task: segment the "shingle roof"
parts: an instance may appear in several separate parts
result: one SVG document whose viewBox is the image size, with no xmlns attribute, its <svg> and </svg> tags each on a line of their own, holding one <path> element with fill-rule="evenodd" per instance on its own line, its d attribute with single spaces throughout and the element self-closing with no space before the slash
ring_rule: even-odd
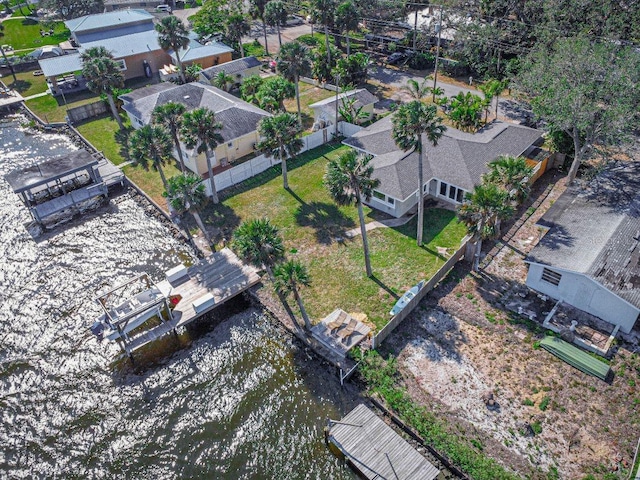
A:
<svg viewBox="0 0 640 480">
<path fill-rule="evenodd" d="M 234 49 L 220 42 L 215 42 L 208 45 L 203 45 L 194 40 L 191 40 L 187 48 L 180 51 L 180 60 L 184 62 L 187 61 L 192 61 L 204 58 L 220 55 L 224 53 L 232 52 Z M 176 60 L 175 52 L 170 51 L 170 55 L 172 59 Z"/>
<path fill-rule="evenodd" d="M 152 22 L 153 16 L 149 13 L 143 10 L 133 9 L 125 9 L 105 13 L 88 15 L 65 21 L 65 24 L 70 31 L 77 34 L 88 30 L 103 29 L 107 29 L 114 26 L 121 26 L 129 23 L 142 22 L 147 21 Z"/>
<path fill-rule="evenodd" d="M 122 97 L 128 102 L 122 108 L 141 120 L 145 124 L 149 123 L 153 109 L 157 106 L 172 102 L 184 104 L 189 111 L 202 106 L 214 111 L 217 120 L 224 124 L 220 134 L 225 141 L 229 141 L 255 131 L 260 120 L 270 114 L 221 90 L 211 86 L 195 82 L 179 86 L 171 84 L 168 88 L 154 91 L 148 95 L 142 96 L 128 94 Z M 131 102 L 128 98 L 134 98 Z"/>
<path fill-rule="evenodd" d="M 362 89 L 352 90 L 338 94 L 337 98 L 339 108 L 342 104 L 342 98 L 356 98 L 356 108 L 361 106 L 373 104 L 377 102 L 378 98 L 367 90 L 368 89 Z M 313 109 L 317 108 L 330 109 L 335 109 L 336 97 L 333 96 L 310 105 L 308 106 Z"/>
<path fill-rule="evenodd" d="M 200 74 L 204 76 L 209 81 L 221 72 L 224 72 L 229 75 L 241 72 L 241 71 L 260 66 L 261 62 L 254 56 L 250 56 L 228 62 L 218 65 L 210 67 L 201 71 Z"/>
<path fill-rule="evenodd" d="M 565 191 L 537 224 L 549 229 L 527 258 L 528 262 L 537 263 L 585 274 L 640 309 L 640 164 L 629 163 L 621 167 L 610 168 L 598 177 L 586 190 L 572 189 Z"/>
<path fill-rule="evenodd" d="M 429 142 L 425 142 L 423 159 L 424 179 L 434 178 L 470 191 L 480 182 L 482 174 L 486 173 L 488 163 L 501 155 L 519 156 L 530 146 L 540 138 L 540 132 L 531 128 L 500 122 L 492 124 L 475 134 L 466 133 L 449 127 L 435 147 Z M 373 162 L 375 167 L 374 176 L 381 181 L 377 190 L 402 201 L 418 189 L 417 180 L 418 153 L 407 155 L 400 151 L 392 137 L 392 127 L 391 116 L 383 119 L 342 142 L 376 156 Z"/>
</svg>

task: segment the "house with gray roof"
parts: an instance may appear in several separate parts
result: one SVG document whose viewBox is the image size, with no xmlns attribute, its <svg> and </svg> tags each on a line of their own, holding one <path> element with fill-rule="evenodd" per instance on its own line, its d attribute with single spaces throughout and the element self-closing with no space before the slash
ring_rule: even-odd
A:
<svg viewBox="0 0 640 480">
<path fill-rule="evenodd" d="M 213 85 L 216 77 L 221 72 L 223 72 L 234 78 L 234 84 L 239 85 L 245 77 L 252 75 L 259 75 L 261 63 L 255 56 L 249 56 L 204 69 L 199 72 L 200 81 L 204 83 Z"/>
<path fill-rule="evenodd" d="M 544 235 L 526 258 L 529 268 L 526 285 L 556 300 L 560 300 L 617 326 L 625 333 L 629 333 L 634 326 L 640 312 L 640 167 L 636 162 L 608 169 L 584 190 L 573 188 L 566 190 L 538 222 L 538 226 L 544 231 Z"/>
<path fill-rule="evenodd" d="M 319 128 L 323 128 L 330 125 L 335 125 L 336 115 L 336 103 L 338 110 L 338 121 L 344 120 L 339 110 L 345 106 L 349 101 L 353 101 L 353 110 L 361 113 L 360 121 L 368 121 L 373 115 L 374 105 L 379 99 L 365 88 L 343 92 L 339 94 L 309 105 L 314 113 L 314 124 Z"/>
<path fill-rule="evenodd" d="M 188 111 L 203 107 L 207 108 L 215 113 L 216 120 L 223 124 L 220 133 L 223 140 L 215 151 L 215 159 L 213 167 L 225 167 L 242 157 L 255 152 L 255 145 L 259 140 L 257 126 L 260 120 L 271 115 L 265 111 L 215 87 L 196 82 L 183 85 L 176 85 L 172 83 L 162 83 L 143 88 L 118 97 L 124 102 L 123 108 L 127 113 L 134 128 L 139 128 L 150 123 L 153 110 L 158 106 L 171 102 L 182 103 Z M 205 157 L 183 147 L 183 156 L 187 167 L 194 172 L 204 176 L 208 175 Z"/>
<path fill-rule="evenodd" d="M 422 186 L 422 194 L 456 205 L 462 203 L 465 193 L 470 192 L 481 180 L 482 175 L 488 171 L 488 164 L 501 155 L 526 156 L 542 141 L 541 132 L 532 128 L 501 122 L 495 122 L 474 133 L 468 133 L 449 127 L 435 147 L 427 141 L 423 146 L 423 177 L 425 182 Z M 343 141 L 343 143 L 372 156 L 373 174 L 380 182 L 368 204 L 395 217 L 412 212 L 417 208 L 418 178 L 418 152 L 400 150 L 392 138 L 392 117 L 388 116 Z"/>
</svg>

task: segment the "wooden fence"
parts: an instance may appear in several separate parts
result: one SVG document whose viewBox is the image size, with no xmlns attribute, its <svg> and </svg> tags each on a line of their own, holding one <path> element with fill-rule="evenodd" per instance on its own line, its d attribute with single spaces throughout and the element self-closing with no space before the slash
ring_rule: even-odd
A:
<svg viewBox="0 0 640 480">
<path fill-rule="evenodd" d="M 379 331 L 372 339 L 372 349 L 378 348 L 381 344 L 402 322 L 417 306 L 420 302 L 447 274 L 464 255 L 468 244 L 471 238 L 470 236 L 466 236 L 461 242 L 460 246 L 445 263 L 426 283 L 414 298 L 396 315 L 390 320 L 388 324 Z"/>
</svg>

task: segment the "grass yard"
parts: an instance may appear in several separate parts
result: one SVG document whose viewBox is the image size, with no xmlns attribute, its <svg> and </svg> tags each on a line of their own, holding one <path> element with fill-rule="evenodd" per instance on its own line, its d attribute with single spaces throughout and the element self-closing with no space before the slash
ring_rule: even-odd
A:
<svg viewBox="0 0 640 480">
<path fill-rule="evenodd" d="M 99 97 L 92 92 L 86 91 L 75 94 L 66 95 L 66 107 L 62 96 L 56 97 L 49 95 L 44 96 L 28 100 L 25 103 L 31 110 L 43 120 L 48 123 L 57 122 L 64 122 L 66 116 L 66 108 L 72 108 L 82 105 L 98 101 Z"/>
<path fill-rule="evenodd" d="M 438 209 L 427 209 L 425 219 L 425 245 L 420 249 L 415 242 L 415 220 L 398 229 L 377 229 L 369 232 L 374 278 L 366 278 L 361 236 L 346 240 L 345 231 L 359 227 L 356 207 L 338 207 L 325 190 L 322 181 L 328 161 L 346 151 L 347 147 L 326 145 L 302 155 L 289 166 L 290 192 L 282 189 L 282 178 L 274 173 L 275 169 L 265 173 L 265 182 L 252 188 L 239 188 L 237 193 L 230 193 L 221 205 L 208 207 L 206 219 L 215 224 L 226 238 L 230 238 L 231 232 L 241 221 L 258 217 L 267 217 L 281 229 L 289 255 L 298 256 L 309 268 L 313 284 L 301 293 L 310 315 L 315 321 L 319 321 L 337 307 L 353 312 L 363 312 L 378 329 L 387 323 L 390 309 L 401 294 L 421 279 L 429 278 L 446 260 L 436 254 L 436 246 L 457 248 L 465 233 L 465 228 L 456 221 L 454 212 Z M 371 209 L 365 208 L 366 222 L 371 221 Z"/>
<path fill-rule="evenodd" d="M 263 46 L 257 41 L 250 42 L 243 43 L 243 47 L 245 56 L 254 56 L 258 58 L 263 57 L 267 54 Z"/>
<path fill-rule="evenodd" d="M 143 190 L 157 203 L 164 209 L 167 210 L 166 200 L 162 195 L 165 190 L 158 173 L 152 166 L 149 170 L 146 170 L 139 165 L 125 165 L 122 169 L 126 176 L 130 179 Z M 169 178 L 179 174 L 180 172 L 175 162 L 162 167 L 166 178 Z"/>
<path fill-rule="evenodd" d="M 336 95 L 334 92 L 320 88 L 304 82 L 300 82 L 299 84 L 302 120 L 304 129 L 310 129 L 314 122 L 313 110 L 308 106 L 314 103 Z M 296 98 L 285 100 L 284 104 L 287 111 L 297 114 L 297 107 Z"/>
<path fill-rule="evenodd" d="M 32 72 L 22 72 L 20 73 L 16 73 L 17 82 L 12 81 L 14 78 L 9 74 L 4 78 L 7 82 L 11 81 L 8 85 L 8 87 L 16 90 L 24 97 L 47 91 L 46 77 L 44 75 L 34 76 Z"/>
<path fill-rule="evenodd" d="M 128 161 L 126 149 L 126 145 L 128 134 L 131 130 L 127 117 L 122 119 L 128 129 L 124 132 L 120 132 L 118 125 L 111 115 L 105 115 L 76 125 L 77 130 L 97 149 L 116 165 L 123 163 Z"/>
<path fill-rule="evenodd" d="M 54 34 L 49 36 L 41 36 L 40 30 L 45 28 L 37 21 L 29 18 L 21 19 L 10 19 L 3 21 L 4 29 L 4 36 L 1 43 L 11 45 L 15 50 L 31 48 L 37 48 L 44 45 L 56 45 L 69 39 L 70 33 L 63 22 L 59 22 L 54 25 Z"/>
</svg>

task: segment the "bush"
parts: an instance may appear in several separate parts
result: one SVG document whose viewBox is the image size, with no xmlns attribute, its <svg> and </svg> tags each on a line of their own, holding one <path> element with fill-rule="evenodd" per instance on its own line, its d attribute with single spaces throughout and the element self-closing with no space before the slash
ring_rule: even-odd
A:
<svg viewBox="0 0 640 480">
<path fill-rule="evenodd" d="M 540 410 L 542 411 L 546 411 L 550 402 L 550 398 L 547 396 L 545 397 L 544 397 L 539 406 Z"/>
<path fill-rule="evenodd" d="M 319 41 L 317 37 L 310 34 L 305 34 L 298 37 L 297 40 L 298 41 L 303 44 L 313 47 L 317 45 Z"/>
<path fill-rule="evenodd" d="M 408 63 L 411 68 L 421 70 L 429 68 L 434 66 L 435 60 L 435 56 L 429 53 L 423 53 L 421 52 L 411 56 Z"/>
</svg>

